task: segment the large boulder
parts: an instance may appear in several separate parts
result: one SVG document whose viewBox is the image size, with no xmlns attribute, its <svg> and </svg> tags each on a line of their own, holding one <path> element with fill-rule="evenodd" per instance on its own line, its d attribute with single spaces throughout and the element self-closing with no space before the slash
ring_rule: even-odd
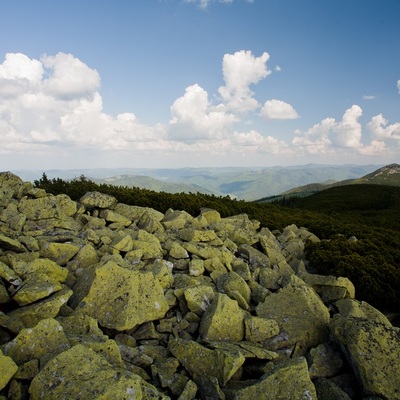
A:
<svg viewBox="0 0 400 400">
<path fill-rule="evenodd" d="M 383 323 L 364 318 L 350 317 L 344 317 L 339 314 L 334 316 L 332 326 L 332 330 L 333 338 L 340 344 L 342 349 L 347 357 L 362 388 L 364 396 L 376 396 L 380 398 L 391 399 L 400 399 L 400 337 L 398 329 Z"/>
<path fill-rule="evenodd" d="M 276 320 L 280 328 L 280 333 L 269 341 L 268 344 L 272 349 L 287 348 L 295 349 L 297 355 L 305 355 L 307 350 L 327 341 L 329 337 L 329 330 L 330 316 L 329 311 L 318 296 L 313 289 L 307 286 L 296 286 L 290 285 L 267 297 L 264 302 L 259 304 L 256 309 L 258 316 L 265 318 Z"/>
<path fill-rule="evenodd" d="M 227 400 L 251 400 L 255 399 L 274 400 L 279 400 L 296 399 L 300 400 L 307 399 L 317 399 L 315 388 L 308 373 L 307 364 L 306 360 L 302 357 L 283 361 L 275 365 L 257 380 L 250 380 L 234 384 L 224 390 Z"/>
<path fill-rule="evenodd" d="M 79 310 L 84 313 L 97 319 L 102 326 L 122 331 L 133 328 L 142 323 L 163 318 L 169 307 L 164 295 L 163 289 L 151 272 L 144 273 L 123 268 L 114 261 L 109 261 L 96 269 L 94 278 L 87 296 L 83 299 L 79 305 Z"/>
<path fill-rule="evenodd" d="M 163 395 L 137 375 L 130 373 L 125 370 L 117 370 L 104 358 L 89 348 L 83 345 L 77 345 L 62 353 L 50 361 L 46 365 L 33 380 L 29 389 L 32 400 L 45 398 L 55 400 L 60 398 L 79 399 L 106 399 L 110 398 L 121 399 L 134 399 L 138 400 L 151 398 L 166 399 Z"/>
</svg>

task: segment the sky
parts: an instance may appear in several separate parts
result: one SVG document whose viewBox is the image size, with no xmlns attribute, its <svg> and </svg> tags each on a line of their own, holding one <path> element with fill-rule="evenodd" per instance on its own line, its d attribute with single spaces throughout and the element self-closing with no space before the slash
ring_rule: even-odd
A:
<svg viewBox="0 0 400 400">
<path fill-rule="evenodd" d="M 300 165 L 312 163 L 331 164 L 387 164 L 400 161 L 400 0 L 388 0 L 84 0 L 0 0 L 0 170 L 36 169 L 116 168 L 120 167 L 157 168 L 243 166 L 247 167 Z"/>
</svg>

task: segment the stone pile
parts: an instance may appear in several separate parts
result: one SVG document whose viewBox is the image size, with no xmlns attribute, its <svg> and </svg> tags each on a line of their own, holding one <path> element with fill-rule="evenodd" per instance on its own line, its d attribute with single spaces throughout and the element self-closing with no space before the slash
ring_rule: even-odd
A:
<svg viewBox="0 0 400 400">
<path fill-rule="evenodd" d="M 317 237 L 305 229 L 292 225 L 279 232 L 273 232 L 242 214 L 223 219 L 216 210 L 203 209 L 196 218 L 183 211 L 169 210 L 164 214 L 149 208 L 120 204 L 114 197 L 96 192 L 88 193 L 75 203 L 66 195 L 52 196 L 10 173 L 0 173 L 0 399 L 252 399 L 356 399 L 361 398 L 400 399 L 400 372 L 399 330 L 391 325 L 386 317 L 367 303 L 357 301 L 353 284 L 346 278 L 312 274 L 306 271 L 303 251 L 306 240 L 318 241 Z"/>
</svg>

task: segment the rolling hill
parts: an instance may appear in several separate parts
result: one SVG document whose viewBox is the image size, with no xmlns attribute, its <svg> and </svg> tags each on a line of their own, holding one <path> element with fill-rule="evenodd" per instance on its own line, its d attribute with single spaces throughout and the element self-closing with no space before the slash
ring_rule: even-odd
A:
<svg viewBox="0 0 400 400">
<path fill-rule="evenodd" d="M 359 178 L 349 179 L 338 181 L 331 180 L 323 183 L 311 183 L 306 185 L 295 187 L 282 193 L 279 195 L 261 199 L 258 201 L 262 202 L 277 201 L 284 198 L 297 197 L 306 197 L 311 195 L 331 188 L 350 185 L 366 184 L 390 186 L 400 186 L 400 164 L 389 164 Z"/>
<path fill-rule="evenodd" d="M 330 182 L 358 178 L 377 170 L 378 165 L 329 165 L 309 164 L 307 165 L 284 167 L 278 166 L 265 168 L 261 167 L 249 168 L 239 167 L 159 169 L 133 168 L 89 169 L 56 170 L 40 171 L 32 171 L 22 170 L 13 172 L 26 181 L 33 181 L 40 178 L 44 171 L 48 178 L 60 178 L 66 180 L 77 178 L 82 175 L 99 183 L 107 183 L 117 186 L 136 187 L 171 193 L 190 192 L 211 193 L 217 196 L 229 196 L 233 198 L 247 200 L 254 200 L 279 194 L 299 185 L 306 185 L 315 182 Z"/>
</svg>

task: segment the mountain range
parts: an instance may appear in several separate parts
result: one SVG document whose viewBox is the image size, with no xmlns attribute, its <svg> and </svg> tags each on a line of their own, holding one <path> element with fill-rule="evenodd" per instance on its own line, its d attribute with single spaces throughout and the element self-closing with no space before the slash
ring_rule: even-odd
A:
<svg viewBox="0 0 400 400">
<path fill-rule="evenodd" d="M 294 196 L 294 195 L 302 197 L 335 187 L 358 184 L 368 184 L 392 186 L 400 186 L 400 164 L 389 164 L 378 169 L 359 178 L 342 180 L 340 181 L 329 181 L 322 183 L 313 183 L 296 187 L 282 193 L 279 197 L 288 196 Z"/>
<path fill-rule="evenodd" d="M 246 200 L 255 200 L 271 196 L 279 195 L 296 187 L 312 184 L 314 182 L 328 184 L 335 182 L 355 179 L 376 172 L 380 165 L 334 165 L 306 164 L 308 165 L 292 166 L 257 167 L 253 168 L 241 167 L 156 169 L 136 168 L 113 168 L 54 170 L 21 170 L 11 171 L 26 181 L 33 181 L 41 177 L 44 172 L 49 179 L 60 178 L 65 180 L 77 178 L 83 176 L 96 182 L 110 184 L 118 186 L 137 187 L 161 192 L 174 193 L 186 192 L 212 194 Z"/>
</svg>

